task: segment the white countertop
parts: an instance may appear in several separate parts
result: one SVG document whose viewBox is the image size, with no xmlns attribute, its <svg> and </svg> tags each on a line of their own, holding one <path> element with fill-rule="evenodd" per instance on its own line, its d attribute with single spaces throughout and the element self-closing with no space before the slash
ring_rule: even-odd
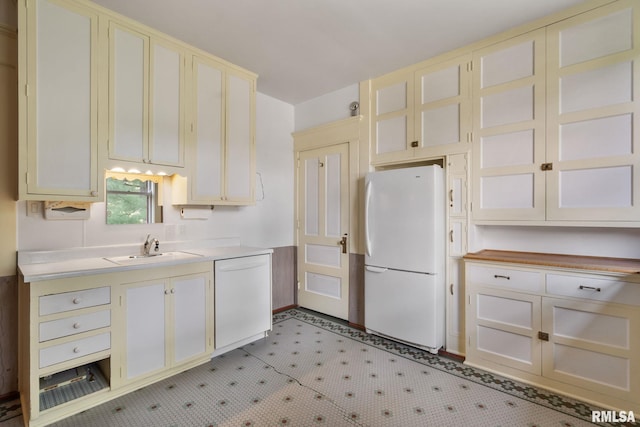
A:
<svg viewBox="0 0 640 427">
<path fill-rule="evenodd" d="M 163 245 L 161 252 L 182 252 L 194 255 L 190 257 L 159 257 L 151 262 L 124 264 L 119 264 L 108 259 L 118 256 L 126 256 L 139 253 L 139 245 L 114 247 L 92 248 L 86 248 L 58 251 L 39 251 L 19 252 L 18 257 L 18 270 L 24 277 L 24 283 L 94 274 L 98 274 L 168 266 L 189 263 L 202 262 L 272 253 L 272 249 L 241 246 L 218 246 L 199 242 L 185 242 Z"/>
</svg>

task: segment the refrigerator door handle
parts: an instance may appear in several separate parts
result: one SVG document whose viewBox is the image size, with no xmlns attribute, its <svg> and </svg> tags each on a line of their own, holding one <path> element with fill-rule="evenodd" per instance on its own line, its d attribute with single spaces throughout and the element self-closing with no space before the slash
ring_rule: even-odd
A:
<svg viewBox="0 0 640 427">
<path fill-rule="evenodd" d="M 366 270 L 375 273 L 383 273 L 389 270 L 388 269 L 388 268 L 379 267 L 369 266 L 365 266 Z"/>
<path fill-rule="evenodd" d="M 372 185 L 371 181 L 366 182 L 365 195 L 364 220 L 365 244 L 365 248 L 367 256 L 371 257 L 371 243 L 369 233 L 369 210 L 371 194 L 371 185 Z"/>
</svg>

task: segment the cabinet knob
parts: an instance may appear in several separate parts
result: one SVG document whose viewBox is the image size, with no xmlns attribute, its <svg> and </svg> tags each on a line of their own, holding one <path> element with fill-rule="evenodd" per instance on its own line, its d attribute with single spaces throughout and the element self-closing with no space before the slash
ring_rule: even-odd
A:
<svg viewBox="0 0 640 427">
<path fill-rule="evenodd" d="M 73 304 L 80 304 L 81 300 L 81 298 L 80 297 L 76 297 L 72 300 Z"/>
<path fill-rule="evenodd" d="M 78 347 L 74 347 L 73 350 L 74 353 L 80 353 L 80 348 Z"/>
<path fill-rule="evenodd" d="M 415 148 L 419 147 L 419 141 L 415 140 L 417 141 L 412 141 L 410 144 L 410 146 L 413 148 Z"/>
<path fill-rule="evenodd" d="M 73 328 L 75 329 L 79 329 L 81 326 L 79 322 L 77 322 L 73 324 Z"/>
<path fill-rule="evenodd" d="M 173 287 L 170 292 L 172 294 L 176 293 L 175 292 L 175 290 Z"/>
<path fill-rule="evenodd" d="M 98 192 L 94 190 L 95 191 L 91 191 L 90 195 L 94 197 L 98 196 Z"/>
<path fill-rule="evenodd" d="M 164 294 L 167 295 L 169 294 L 169 290 L 167 289 L 165 289 Z"/>
</svg>

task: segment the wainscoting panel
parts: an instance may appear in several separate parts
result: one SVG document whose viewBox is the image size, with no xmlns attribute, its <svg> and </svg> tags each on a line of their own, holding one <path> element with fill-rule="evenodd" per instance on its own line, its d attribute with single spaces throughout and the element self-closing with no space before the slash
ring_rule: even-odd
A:
<svg viewBox="0 0 640 427">
<path fill-rule="evenodd" d="M 296 246 L 281 247 L 273 248 L 272 265 L 272 309 L 276 310 L 297 304 L 296 298 L 297 292 L 296 285 L 297 269 Z"/>
<path fill-rule="evenodd" d="M 18 333 L 18 311 L 17 276 L 11 276 L 7 277 L 0 277 L 0 396 L 4 396 L 18 391 L 17 375 L 18 369 L 17 365 Z"/>
</svg>

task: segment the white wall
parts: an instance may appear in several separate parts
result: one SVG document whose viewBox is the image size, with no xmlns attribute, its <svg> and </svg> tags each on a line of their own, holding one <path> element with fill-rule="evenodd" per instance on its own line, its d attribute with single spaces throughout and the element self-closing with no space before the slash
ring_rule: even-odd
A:
<svg viewBox="0 0 640 427">
<path fill-rule="evenodd" d="M 198 209 L 196 214 L 207 219 L 182 220 L 178 207 L 169 205 L 164 207 L 164 220 L 163 224 L 137 225 L 105 225 L 105 203 L 92 204 L 90 220 L 45 220 L 41 217 L 27 217 L 26 212 L 26 201 L 18 202 L 18 250 L 47 250 L 143 242 L 149 232 L 161 241 L 175 241 L 223 238 L 227 237 L 238 238 L 243 245 L 267 247 L 293 246 L 294 181 L 293 140 L 291 136 L 294 125 L 294 106 L 259 93 L 256 100 L 256 142 L 257 150 L 256 205 L 244 207 L 221 207 Z M 170 200 L 171 190 L 170 185 L 165 185 L 165 201 Z"/>
<path fill-rule="evenodd" d="M 629 258 L 640 259 L 640 229 L 608 228 L 576 227 L 527 227 L 505 226 L 477 226 L 472 234 L 470 251 L 477 251 L 483 249 L 493 249 L 580 255 Z"/>
<path fill-rule="evenodd" d="M 359 101 L 359 84 L 355 84 L 344 88 L 301 103 L 295 106 L 295 131 L 300 131 L 323 124 L 329 123 L 341 119 L 348 118 L 350 115 L 349 105 L 354 101 Z"/>
</svg>

